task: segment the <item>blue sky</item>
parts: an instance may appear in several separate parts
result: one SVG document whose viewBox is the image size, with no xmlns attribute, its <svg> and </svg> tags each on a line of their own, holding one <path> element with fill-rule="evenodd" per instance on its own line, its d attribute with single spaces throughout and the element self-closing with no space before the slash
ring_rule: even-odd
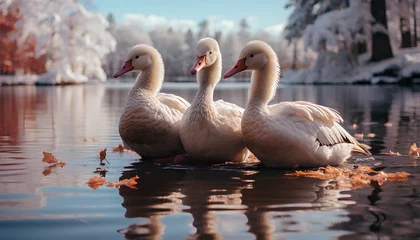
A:
<svg viewBox="0 0 420 240">
<path fill-rule="evenodd" d="M 90 0 L 94 7 L 90 10 L 97 11 L 106 16 L 108 13 L 112 12 L 119 23 L 135 23 L 140 25 L 147 29 L 160 25 L 172 26 L 179 28 L 196 28 L 197 23 L 203 19 L 208 19 L 210 22 L 211 30 L 228 30 L 235 28 L 240 19 L 245 18 L 249 20 L 252 30 L 266 30 L 270 32 L 279 31 L 286 22 L 290 13 L 289 9 L 283 9 L 287 0 L 218 0 L 212 0 L 208 1 L 204 0 L 147 0 Z"/>
</svg>

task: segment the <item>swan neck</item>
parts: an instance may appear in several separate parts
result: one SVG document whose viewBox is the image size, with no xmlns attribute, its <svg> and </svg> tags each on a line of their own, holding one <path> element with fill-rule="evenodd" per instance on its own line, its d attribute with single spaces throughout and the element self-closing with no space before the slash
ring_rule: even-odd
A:
<svg viewBox="0 0 420 240">
<path fill-rule="evenodd" d="M 131 91 L 134 92 L 142 91 L 146 91 L 152 94 L 152 95 L 156 95 L 160 90 L 162 86 L 164 78 L 164 65 L 162 60 L 160 56 L 156 56 L 152 55 L 152 62 L 150 66 L 142 71 L 137 77 L 136 82 Z"/>
<path fill-rule="evenodd" d="M 210 104 L 213 100 L 213 96 L 215 87 L 220 80 L 221 76 L 221 69 L 222 67 L 220 58 L 218 58 L 213 64 L 200 70 L 197 75 L 197 79 L 199 84 L 199 88 L 196 97 L 193 102 L 193 104 Z"/>
<path fill-rule="evenodd" d="M 277 59 L 273 57 L 269 58 L 266 66 L 262 69 L 258 70 L 254 70 L 251 77 L 251 83 L 248 98 L 247 108 L 250 107 L 256 107 L 266 109 L 269 102 L 271 101 L 275 94 L 278 84 L 280 69 Z"/>
</svg>

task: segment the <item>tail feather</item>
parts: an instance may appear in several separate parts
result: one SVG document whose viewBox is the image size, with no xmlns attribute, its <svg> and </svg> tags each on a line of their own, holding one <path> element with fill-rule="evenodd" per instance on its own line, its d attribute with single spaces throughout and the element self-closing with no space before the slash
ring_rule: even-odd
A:
<svg viewBox="0 0 420 240">
<path fill-rule="evenodd" d="M 357 142 L 357 144 L 352 145 L 354 146 L 352 152 L 353 153 L 359 153 L 364 154 L 369 156 L 373 155 L 367 150 L 371 149 L 371 147 L 365 144 L 364 144 Z"/>
</svg>

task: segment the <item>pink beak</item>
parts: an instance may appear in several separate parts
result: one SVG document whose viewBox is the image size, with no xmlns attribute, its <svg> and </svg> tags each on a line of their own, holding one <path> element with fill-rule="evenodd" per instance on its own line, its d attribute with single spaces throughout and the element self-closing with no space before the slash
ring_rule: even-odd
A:
<svg viewBox="0 0 420 240">
<path fill-rule="evenodd" d="M 247 69 L 247 65 L 246 67 L 245 62 L 246 58 L 244 58 L 239 60 L 238 60 L 234 67 L 233 67 L 228 71 L 225 73 L 223 77 L 226 78 L 228 78 L 234 75 Z"/>
<path fill-rule="evenodd" d="M 195 65 L 190 69 L 190 73 L 193 75 L 194 75 L 202 69 L 206 64 L 206 55 L 204 55 L 200 57 L 198 56 L 197 56 Z"/>
<path fill-rule="evenodd" d="M 133 70 L 134 68 L 131 63 L 132 61 L 131 59 L 126 61 L 121 69 L 112 76 L 115 78 L 117 78 L 122 75 L 128 72 Z"/>
</svg>

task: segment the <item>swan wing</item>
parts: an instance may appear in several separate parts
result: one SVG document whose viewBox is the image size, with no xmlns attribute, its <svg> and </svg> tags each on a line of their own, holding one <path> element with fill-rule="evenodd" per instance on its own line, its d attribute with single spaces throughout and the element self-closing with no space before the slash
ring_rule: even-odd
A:
<svg viewBox="0 0 420 240">
<path fill-rule="evenodd" d="M 340 124 L 343 120 L 339 113 L 334 109 L 308 102 L 302 101 L 297 101 L 295 102 L 284 102 L 274 105 L 269 106 L 269 111 L 278 121 L 287 121 L 293 131 L 311 135 L 315 141 L 319 142 L 319 146 L 333 146 L 337 144 L 346 143 L 354 144 L 354 148 L 353 151 L 370 155 L 369 151 L 370 147 L 360 143 L 343 128 Z"/>
<path fill-rule="evenodd" d="M 235 104 L 227 102 L 222 100 L 219 100 L 214 102 L 215 106 L 217 109 L 219 114 L 224 115 L 229 117 L 233 117 L 242 119 L 242 114 L 243 116 L 244 109 L 240 107 Z"/>
<path fill-rule="evenodd" d="M 190 103 L 183 98 L 173 94 L 159 93 L 156 98 L 163 104 L 174 110 L 178 111 L 182 113 L 186 113 L 184 112 L 190 107 Z"/>
</svg>

